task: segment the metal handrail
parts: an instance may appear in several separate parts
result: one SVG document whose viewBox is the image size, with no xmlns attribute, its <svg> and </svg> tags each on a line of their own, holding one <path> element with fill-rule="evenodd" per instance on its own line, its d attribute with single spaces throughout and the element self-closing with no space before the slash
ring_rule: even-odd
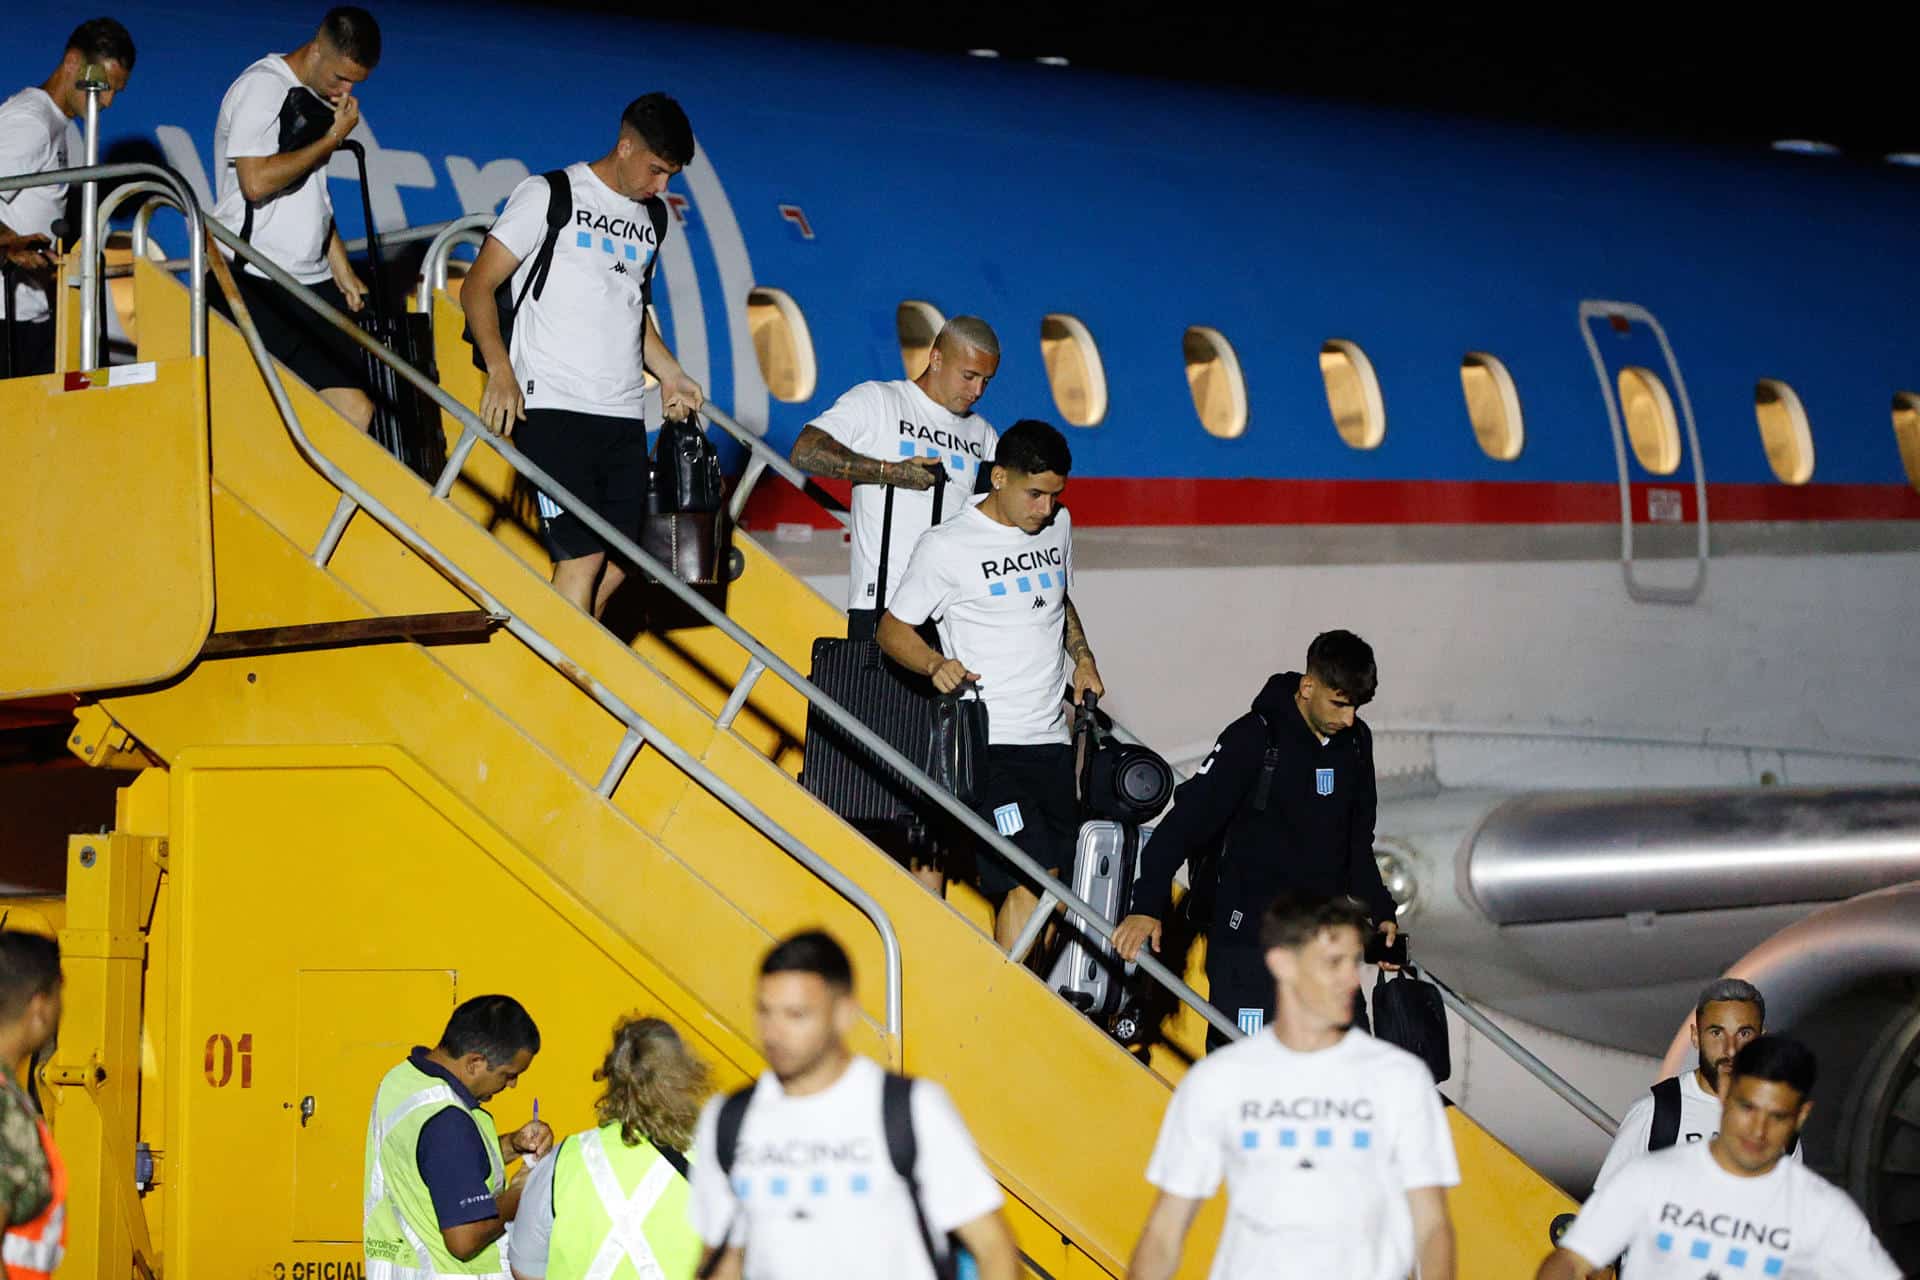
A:
<svg viewBox="0 0 1920 1280">
<path fill-rule="evenodd" d="M 403 360 L 398 359 L 282 270 L 215 222 L 208 231 L 354 342 L 434 400 L 463 427 L 434 489 L 435 496 L 446 498 L 476 443 L 484 442 L 551 499 L 574 513 L 615 551 L 661 583 L 683 603 L 759 661 L 742 675 L 740 685 L 748 685 L 765 671 L 773 671 L 878 760 L 893 769 L 994 851 L 1041 885 L 1089 930 L 1110 939 L 1113 927 L 1103 916 L 897 751 L 785 661 L 564 488 L 505 439 L 491 434 L 473 412 Z M 316 448 L 290 418 L 288 428 L 319 471 L 345 495 L 315 555 L 323 561 L 358 504 L 390 528 L 491 610 L 498 603 L 427 541 L 376 500 Z M 1239 1034 L 1235 1026 L 1157 960 L 1142 956 L 1139 968 L 1225 1034 Z M 590 694 L 631 726 L 640 718 L 584 672 L 577 679 Z M 515 617 L 507 626 L 550 661 L 564 661 L 551 644 Z M 689 773 L 697 765 L 669 742 L 649 732 L 644 738 L 670 757 L 686 759 Z M 798 842 L 787 851 L 800 857 Z"/>
<path fill-rule="evenodd" d="M 821 878 L 870 919 L 881 936 L 886 966 L 886 1032 L 898 1041 L 902 1031 L 901 954 L 896 930 L 883 906 L 837 868 L 818 856 L 699 760 L 679 746 L 588 673 L 570 655 L 507 608 L 421 534 L 340 469 L 305 433 L 242 298 L 231 299 L 233 314 L 285 426 L 304 456 L 343 496 L 312 559 L 324 565 L 356 509 L 364 509 L 486 609 L 506 616 L 506 629 L 568 677 L 628 728 L 597 790 L 609 797 L 640 746 L 647 743 L 777 846 Z M 444 499 L 480 425 L 469 411 L 338 314 L 278 266 L 216 222 L 208 222 L 205 232 L 267 275 L 354 342 L 431 394 L 444 408 L 471 423 L 434 496 Z M 560 498 L 572 498 L 536 468 L 530 469 Z M 668 571 L 642 557 L 636 561 L 662 575 Z"/>
<path fill-rule="evenodd" d="M 430 316 L 434 292 L 446 288 L 448 282 L 450 253 L 459 244 L 481 244 L 484 240 L 484 233 L 497 219 L 490 212 L 466 215 L 442 224 L 430 243 L 423 260 L 417 296 L 417 311 Z"/>
<path fill-rule="evenodd" d="M 1618 1123 L 1610 1114 L 1494 1022 L 1483 1012 L 1422 966 L 1408 966 L 1415 977 L 1431 984 L 1438 990 L 1444 1003 L 1466 1022 L 1610 1137 L 1617 1133 Z"/>
<path fill-rule="evenodd" d="M 205 356 L 205 219 L 186 180 L 172 168 L 143 162 L 128 162 L 74 167 L 31 174 L 0 176 L 0 191 L 10 191 L 50 185 L 67 185 L 118 178 L 138 178 L 158 183 L 174 199 L 173 204 L 185 217 L 193 240 L 187 264 L 190 270 L 190 353 L 197 357 Z M 108 208 L 118 204 L 110 198 Z"/>
</svg>

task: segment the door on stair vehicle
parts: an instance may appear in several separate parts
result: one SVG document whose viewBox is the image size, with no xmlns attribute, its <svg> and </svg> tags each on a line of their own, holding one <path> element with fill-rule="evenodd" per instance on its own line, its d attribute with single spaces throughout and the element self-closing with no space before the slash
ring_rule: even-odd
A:
<svg viewBox="0 0 1920 1280">
<path fill-rule="evenodd" d="M 363 1166 L 369 1113 L 379 1080 L 417 1044 L 434 1041 L 455 1006 L 455 973 L 450 970 L 301 970 L 297 979 L 295 1093 L 289 1104 L 301 1114 L 294 1161 L 292 1239 L 297 1242 L 358 1243 L 363 1227 Z"/>
</svg>

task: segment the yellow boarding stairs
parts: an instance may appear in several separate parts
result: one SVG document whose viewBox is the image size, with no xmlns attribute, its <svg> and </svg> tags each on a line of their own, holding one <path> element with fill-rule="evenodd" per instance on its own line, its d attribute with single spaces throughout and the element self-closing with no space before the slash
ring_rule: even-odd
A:
<svg viewBox="0 0 1920 1280">
<path fill-rule="evenodd" d="M 0 383 L 0 473 L 11 487 L 14 534 L 0 563 L 0 697 L 85 694 L 71 748 L 90 763 L 135 768 L 111 832 L 72 838 L 64 918 L 67 1020 L 39 1079 L 73 1171 L 68 1277 L 161 1274 L 319 1280 L 359 1276 L 361 1145 L 374 1082 L 411 1044 L 431 1040 L 456 1001 L 491 990 L 517 994 L 541 1024 L 545 1047 L 520 1089 L 493 1104 L 503 1123 L 523 1120 L 533 1099 L 561 1132 L 589 1124 L 593 1072 L 617 1016 L 636 1009 L 675 1021 L 728 1088 L 754 1075 L 752 973 L 770 938 L 822 924 L 848 943 L 860 982 L 859 1050 L 947 1086 L 1009 1197 L 1009 1214 L 1032 1275 L 1120 1276 L 1151 1197 L 1142 1175 L 1177 1070 L 1173 1053 L 1138 1062 L 796 784 L 809 687 L 799 672 L 814 636 L 838 629 L 838 613 L 739 533 L 743 574 L 726 589 L 726 613 L 669 580 L 694 622 L 625 644 L 550 590 L 545 562 L 504 509 L 512 469 L 554 492 L 539 471 L 442 393 L 453 453 L 437 487 L 427 485 L 269 363 L 254 332 L 202 320 L 197 297 L 143 259 L 134 265 L 140 365 Z M 1453 1200 L 1464 1276 L 1529 1275 L 1567 1199 L 1454 1110 L 1464 1184 Z M 201 244 L 201 219 L 177 174 L 119 164 L 38 179 L 144 178 L 115 196 L 164 191 Z M 1217 1199 L 1198 1222 L 1182 1275 L 1203 1275 L 1224 1207 Z M 452 383 L 467 366 L 441 301 L 441 369 Z M 998 852 L 1035 869 L 989 828 L 938 792 Z M 1191 1001 L 1179 979 L 1149 963 L 1154 979 Z M 845 711 L 816 698 L 822 712 L 855 731 Z"/>
</svg>

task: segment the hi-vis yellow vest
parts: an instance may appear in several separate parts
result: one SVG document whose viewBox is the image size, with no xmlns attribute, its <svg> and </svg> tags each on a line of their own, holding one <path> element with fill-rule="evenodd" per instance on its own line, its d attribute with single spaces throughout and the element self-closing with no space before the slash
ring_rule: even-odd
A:
<svg viewBox="0 0 1920 1280">
<path fill-rule="evenodd" d="M 550 1243 L 547 1275 L 555 1280 L 681 1280 L 693 1275 L 702 1250 L 688 1216 L 689 1185 L 670 1162 L 648 1141 L 629 1148 L 623 1141 L 618 1121 L 570 1138 L 556 1152 L 553 1193 L 555 1217 Z"/>
<path fill-rule="evenodd" d="M 415 1164 L 419 1133 L 430 1118 L 449 1107 L 466 1109 L 449 1084 L 405 1061 L 393 1068 L 381 1082 L 372 1111 L 366 1143 L 363 1232 L 367 1280 L 432 1280 L 479 1277 L 489 1280 L 511 1280 L 498 1240 L 467 1261 L 458 1260 L 446 1249 L 429 1191 Z M 491 1165 L 487 1186 L 497 1196 L 505 1187 L 496 1126 L 484 1110 L 467 1111 L 479 1131 Z"/>
</svg>

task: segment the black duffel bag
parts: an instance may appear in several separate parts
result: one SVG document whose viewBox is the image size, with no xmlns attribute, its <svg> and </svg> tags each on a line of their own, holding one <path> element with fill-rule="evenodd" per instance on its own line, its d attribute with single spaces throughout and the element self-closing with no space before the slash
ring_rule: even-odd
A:
<svg viewBox="0 0 1920 1280">
<path fill-rule="evenodd" d="M 1437 1085 L 1447 1080 L 1451 1073 L 1450 1044 L 1443 998 L 1436 985 L 1418 980 L 1416 968 L 1409 963 L 1392 979 L 1384 969 L 1377 974 L 1372 1001 L 1373 1035 L 1418 1056 L 1428 1067 Z"/>
</svg>

